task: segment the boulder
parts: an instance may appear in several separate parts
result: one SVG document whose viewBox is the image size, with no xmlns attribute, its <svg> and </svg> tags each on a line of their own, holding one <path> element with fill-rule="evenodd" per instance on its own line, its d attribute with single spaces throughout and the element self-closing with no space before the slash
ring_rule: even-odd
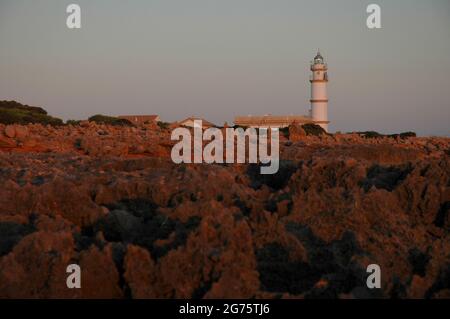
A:
<svg viewBox="0 0 450 319">
<path fill-rule="evenodd" d="M 10 138 L 14 138 L 16 135 L 16 129 L 14 125 L 7 125 L 5 128 L 4 134 L 8 137 Z"/>
<path fill-rule="evenodd" d="M 29 132 L 28 128 L 25 126 L 16 126 L 15 129 L 15 134 L 16 138 L 20 140 L 24 140 L 28 136 Z"/>
<path fill-rule="evenodd" d="M 293 142 L 295 142 L 303 140 L 306 135 L 306 133 L 304 129 L 299 125 L 293 125 L 289 126 L 289 140 Z"/>
</svg>

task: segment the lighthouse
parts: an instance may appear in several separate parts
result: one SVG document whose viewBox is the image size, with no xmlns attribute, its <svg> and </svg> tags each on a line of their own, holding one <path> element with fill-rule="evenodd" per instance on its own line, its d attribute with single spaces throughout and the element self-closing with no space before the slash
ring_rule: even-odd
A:
<svg viewBox="0 0 450 319">
<path fill-rule="evenodd" d="M 329 123 L 328 118 L 328 96 L 327 92 L 328 74 L 328 67 L 319 51 L 310 65 L 312 73 L 310 78 L 311 86 L 311 97 L 310 102 L 311 104 L 308 115 L 293 115 L 285 116 L 279 115 L 275 116 L 271 115 L 257 116 L 241 116 L 235 117 L 234 124 L 240 126 L 256 128 L 285 128 L 294 125 L 314 124 L 319 125 L 327 132 Z"/>
<path fill-rule="evenodd" d="M 311 85 L 311 98 L 310 102 L 311 104 L 310 115 L 312 120 L 319 125 L 326 131 L 328 131 L 328 96 L 327 91 L 328 75 L 327 73 L 328 67 L 319 51 L 311 64 L 312 75 L 310 79 Z"/>
</svg>

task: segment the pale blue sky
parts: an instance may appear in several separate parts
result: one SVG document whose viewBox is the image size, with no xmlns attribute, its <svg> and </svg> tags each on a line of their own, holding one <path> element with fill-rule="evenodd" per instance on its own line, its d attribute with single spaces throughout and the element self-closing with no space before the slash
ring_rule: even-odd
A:
<svg viewBox="0 0 450 319">
<path fill-rule="evenodd" d="M 45 107 L 51 114 L 63 118 L 83 119 L 95 113 L 112 114 L 159 114 L 163 120 L 174 121 L 193 115 L 202 116 L 216 123 L 231 122 L 236 115 L 289 114 L 306 114 L 309 107 L 309 63 L 319 47 L 329 65 L 329 114 L 332 131 L 374 130 L 385 132 L 415 131 L 423 135 L 450 135 L 450 0 L 403 0 L 387 1 L 339 0 L 75 0 L 0 0 L 0 100 L 10 99 Z M 82 30 L 69 30 L 66 26 L 66 5 L 77 2 L 82 8 Z M 366 29 L 366 6 L 377 2 L 382 8 L 382 30 Z"/>
</svg>

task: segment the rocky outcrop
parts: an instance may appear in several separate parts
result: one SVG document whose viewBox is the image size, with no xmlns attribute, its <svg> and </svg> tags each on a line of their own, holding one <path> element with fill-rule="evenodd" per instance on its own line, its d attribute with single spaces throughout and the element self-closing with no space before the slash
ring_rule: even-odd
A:
<svg viewBox="0 0 450 319">
<path fill-rule="evenodd" d="M 171 142 L 168 131 L 138 127 L 112 127 L 90 123 L 83 123 L 79 126 L 49 127 L 39 125 L 17 126 L 0 126 L 0 298 L 354 298 L 450 298 L 450 159 L 448 155 L 450 140 L 445 138 L 365 139 L 357 135 L 307 136 L 300 133 L 298 140 L 282 140 L 280 170 L 275 176 L 260 176 L 256 165 L 175 165 L 169 158 Z M 382 290 L 366 289 L 366 266 L 375 263 L 382 268 Z M 82 272 L 82 289 L 66 288 L 66 266 L 73 263 L 80 265 Z"/>
<path fill-rule="evenodd" d="M 19 152 L 47 152 L 81 154 L 93 156 L 113 156 L 132 157 L 139 156 L 166 157 L 170 155 L 171 142 L 169 132 L 153 126 L 148 125 L 137 127 L 120 127 L 94 123 L 85 121 L 75 126 L 71 125 L 59 126 L 46 126 L 39 124 L 19 125 L 15 124 L 7 125 L 0 124 L 0 150 L 13 150 Z"/>
</svg>

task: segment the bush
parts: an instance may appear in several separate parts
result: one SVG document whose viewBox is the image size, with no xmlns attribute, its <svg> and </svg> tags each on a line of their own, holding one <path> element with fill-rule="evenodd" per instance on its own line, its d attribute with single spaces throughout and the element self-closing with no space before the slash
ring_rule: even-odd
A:
<svg viewBox="0 0 450 319">
<path fill-rule="evenodd" d="M 312 135 L 315 136 L 327 135 L 327 132 L 319 125 L 311 123 L 309 123 L 307 124 L 302 125 L 302 126 L 303 129 L 308 136 Z"/>
<path fill-rule="evenodd" d="M 279 130 L 282 135 L 283 133 L 283 135 L 285 138 L 289 138 L 290 134 L 289 129 L 289 127 L 283 127 L 285 128 L 280 128 Z"/>
<path fill-rule="evenodd" d="M 368 131 L 366 132 L 357 132 L 357 134 L 366 138 L 381 138 L 385 137 L 392 138 L 399 138 L 404 139 L 417 136 L 416 133 L 412 132 L 406 132 L 399 134 L 393 134 L 387 135 L 381 134 L 377 132 L 373 131 Z"/>
<path fill-rule="evenodd" d="M 170 124 L 166 122 L 158 121 L 157 124 L 159 127 L 159 128 L 164 130 L 169 128 Z"/>
<path fill-rule="evenodd" d="M 47 113 L 43 108 L 39 107 L 31 106 L 14 101 L 0 101 L 0 108 L 5 109 L 18 109 L 35 113 L 44 114 L 42 115 L 47 115 Z"/>
<path fill-rule="evenodd" d="M 117 126 L 133 126 L 132 122 L 128 120 L 124 119 L 120 119 L 116 117 L 107 116 L 99 114 L 98 114 L 88 118 L 88 121 L 93 122 L 100 124 L 103 124 Z"/>
<path fill-rule="evenodd" d="M 77 120 L 67 120 L 66 123 L 66 125 L 71 125 L 75 126 L 79 125 L 81 121 Z"/>
<path fill-rule="evenodd" d="M 63 121 L 61 119 L 49 116 L 45 110 L 39 107 L 24 105 L 19 103 L 15 101 L 0 101 L 0 123 L 5 124 L 19 124 L 24 125 L 32 123 L 39 123 L 45 125 L 63 125 Z"/>
<path fill-rule="evenodd" d="M 368 139 L 377 138 L 381 138 L 385 135 L 383 135 L 375 131 L 368 131 L 364 132 L 358 132 L 356 133 L 363 137 Z"/>
<path fill-rule="evenodd" d="M 417 137 L 417 134 L 414 132 L 405 132 L 400 134 L 400 138 L 404 139 L 409 138 L 413 138 Z"/>
</svg>

